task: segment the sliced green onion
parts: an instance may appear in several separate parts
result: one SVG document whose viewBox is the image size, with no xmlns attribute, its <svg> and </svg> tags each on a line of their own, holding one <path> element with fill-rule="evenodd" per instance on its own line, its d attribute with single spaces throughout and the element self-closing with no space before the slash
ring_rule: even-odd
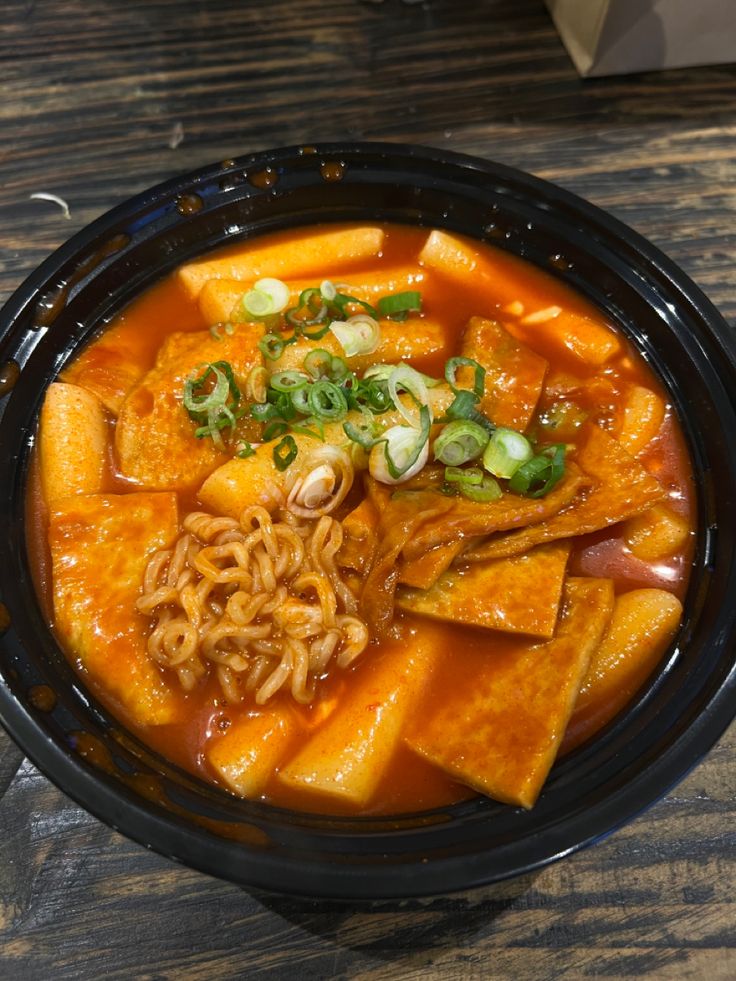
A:
<svg viewBox="0 0 736 981">
<path fill-rule="evenodd" d="M 419 422 L 415 408 L 405 406 L 398 394 L 400 389 L 409 393 L 418 407 L 427 407 L 431 425 L 432 416 L 427 388 L 422 375 L 407 364 L 401 363 L 394 370 L 389 377 L 387 383 L 388 393 L 394 405 L 405 420 L 415 428 Z"/>
<path fill-rule="evenodd" d="M 333 301 L 338 293 L 334 283 L 328 280 L 324 280 L 321 284 L 319 289 L 321 297 L 325 300 L 329 302 Z"/>
<path fill-rule="evenodd" d="M 273 457 L 274 463 L 279 471 L 283 471 L 295 460 L 298 453 L 297 445 L 294 439 L 291 435 L 287 435 L 273 448 Z"/>
<path fill-rule="evenodd" d="M 191 377 L 185 382 L 183 404 L 188 413 L 197 420 L 212 409 L 219 409 L 225 405 L 230 391 L 229 379 L 223 367 L 227 362 L 217 362 L 213 364 L 205 365 L 203 373 L 198 377 Z M 196 394 L 195 390 L 203 388 L 212 374 L 214 378 L 214 385 L 209 393 Z"/>
<path fill-rule="evenodd" d="M 500 486 L 494 478 L 485 474 L 479 484 L 475 484 L 468 482 L 459 483 L 459 488 L 463 496 L 477 503 L 486 503 L 495 501 L 501 498 L 503 493 Z"/>
<path fill-rule="evenodd" d="M 269 402 L 264 403 L 255 403 L 251 405 L 250 410 L 251 417 L 257 421 L 264 423 L 272 419 L 279 417 L 280 413 L 276 406 Z"/>
<path fill-rule="evenodd" d="M 387 317 L 397 320 L 405 320 L 409 312 L 420 311 L 422 306 L 421 294 L 417 291 L 406 291 L 400 293 L 384 296 L 378 302 L 378 310 L 381 315 Z"/>
<path fill-rule="evenodd" d="M 453 389 L 457 390 L 456 373 L 458 368 L 463 366 L 472 368 L 474 372 L 474 379 L 472 391 L 479 400 L 483 396 L 486 371 L 478 362 L 470 358 L 459 356 L 448 359 L 445 366 L 445 377 L 447 381 Z"/>
<path fill-rule="evenodd" d="M 236 453 L 236 458 L 244 459 L 249 457 L 255 454 L 255 449 L 248 441 L 243 441 L 240 447 Z"/>
<path fill-rule="evenodd" d="M 302 425 L 291 423 L 290 428 L 293 433 L 314 438 L 324 442 L 325 438 L 324 427 L 321 421 L 317 419 L 311 418 L 305 421 L 308 424 Z"/>
<path fill-rule="evenodd" d="M 347 357 L 373 353 L 379 345 L 381 336 L 378 322 L 372 317 L 366 314 L 357 314 L 344 321 L 340 320 L 333 320 L 329 325 L 329 329 L 334 335 L 342 347 Z"/>
<path fill-rule="evenodd" d="M 284 310 L 287 306 L 290 296 L 290 291 L 288 286 L 280 280 L 275 278 L 264 278 L 259 280 L 255 283 L 254 290 L 270 298 L 272 305 L 272 313 L 278 313 Z"/>
<path fill-rule="evenodd" d="M 335 381 L 339 381 L 349 374 L 349 368 L 344 359 L 338 356 L 332 356 L 330 364 L 329 373 L 331 380 Z"/>
<path fill-rule="evenodd" d="M 233 336 L 235 332 L 236 328 L 234 323 L 229 322 L 224 323 L 224 329 L 225 333 L 229 336 Z"/>
<path fill-rule="evenodd" d="M 358 306 L 373 319 L 378 319 L 378 314 L 376 310 L 372 305 L 353 296 L 337 292 L 330 304 L 339 310 L 341 316 L 345 318 L 348 305 L 353 304 Z"/>
<path fill-rule="evenodd" d="M 395 426 L 387 430 L 382 437 L 383 447 L 376 445 L 371 451 L 369 462 L 369 470 L 374 478 L 382 483 L 394 484 L 407 480 L 421 470 L 428 458 L 429 438 L 431 426 L 431 415 L 428 405 L 423 405 L 420 410 L 420 429 L 413 426 Z"/>
<path fill-rule="evenodd" d="M 275 308 L 273 300 L 268 294 L 257 289 L 252 289 L 243 296 L 241 303 L 244 313 L 249 317 L 255 320 L 262 320 L 270 317 L 278 312 Z"/>
<path fill-rule="evenodd" d="M 285 343 L 283 339 L 277 335 L 272 333 L 267 333 L 258 341 L 258 347 L 264 357 L 270 360 L 278 360 L 281 356 L 285 347 Z"/>
<path fill-rule="evenodd" d="M 310 340 L 320 340 L 329 332 L 329 324 L 324 324 L 323 326 L 308 330 L 304 328 L 301 329 L 301 332 L 304 337 Z"/>
<path fill-rule="evenodd" d="M 308 390 L 308 404 L 312 414 L 319 419 L 337 420 L 343 417 L 349 409 L 345 395 L 339 387 L 330 381 L 323 380 L 313 383 Z"/>
<path fill-rule="evenodd" d="M 441 462 L 451 466 L 457 466 L 475 459 L 483 453 L 489 441 L 489 435 L 483 427 L 474 422 L 467 420 L 452 421 L 444 427 L 434 443 L 434 457 Z"/>
<path fill-rule="evenodd" d="M 269 442 L 286 433 L 289 429 L 289 425 L 281 419 L 275 419 L 266 425 L 263 431 L 263 442 Z"/>
<path fill-rule="evenodd" d="M 385 364 L 377 364 L 367 367 L 363 374 L 363 380 L 372 379 L 378 381 L 387 381 L 390 376 L 395 369 L 397 365 Z"/>
<path fill-rule="evenodd" d="M 474 422 L 484 428 L 490 436 L 495 430 L 495 426 L 476 408 L 478 400 L 474 393 L 468 390 L 461 389 L 456 391 L 453 401 L 446 411 L 446 417 L 451 420 L 466 419 Z"/>
<path fill-rule="evenodd" d="M 306 416 L 310 415 L 311 411 L 309 403 L 309 392 L 311 386 L 307 385 L 296 390 L 291 393 L 290 397 L 293 408 L 299 413 Z"/>
<path fill-rule="evenodd" d="M 305 371 L 315 379 L 318 379 L 329 374 L 332 361 L 332 356 L 328 350 L 318 348 L 309 352 L 305 358 L 303 364 Z"/>
<path fill-rule="evenodd" d="M 384 436 L 375 436 L 374 431 L 374 427 L 369 423 L 362 425 L 357 425 L 350 421 L 343 423 L 343 429 L 350 440 L 359 445 L 368 452 L 374 446 L 383 441 Z"/>
<path fill-rule="evenodd" d="M 498 428 L 491 437 L 483 454 L 483 465 L 487 471 L 496 477 L 508 479 L 512 477 L 523 464 L 532 459 L 534 454 L 531 444 L 527 438 L 516 431 L 506 428 Z"/>
<path fill-rule="evenodd" d="M 285 370 L 272 374 L 270 380 L 270 386 L 277 391 L 282 393 L 289 392 L 293 392 L 298 389 L 302 388 L 308 384 L 310 380 L 304 373 L 294 370 Z"/>
<path fill-rule="evenodd" d="M 565 460 L 566 444 L 555 444 L 546 448 L 518 468 L 509 482 L 509 489 L 515 493 L 534 498 L 539 498 L 546 495 L 559 481 L 565 473 Z"/>
<path fill-rule="evenodd" d="M 364 380 L 370 379 L 378 381 L 387 380 L 396 367 L 396 365 L 386 364 L 376 364 L 365 369 L 363 376 Z M 423 380 L 427 388 L 432 388 L 443 383 L 442 381 L 417 371 L 417 373 Z"/>
<path fill-rule="evenodd" d="M 478 468 L 462 468 L 454 466 L 445 466 L 444 478 L 446 482 L 451 483 L 478 485 L 482 483 L 484 475 L 482 471 Z"/>
<path fill-rule="evenodd" d="M 236 419 L 243 415 L 244 410 L 236 410 L 241 397 L 241 393 L 235 380 L 231 365 L 224 360 L 200 366 L 203 370 L 202 374 L 187 379 L 184 386 L 183 405 L 192 420 L 202 424 L 195 431 L 195 437 L 202 438 L 209 436 L 220 450 L 224 450 L 224 443 L 220 434 L 222 430 L 235 427 Z M 211 378 L 214 380 L 210 391 L 204 391 Z"/>
</svg>

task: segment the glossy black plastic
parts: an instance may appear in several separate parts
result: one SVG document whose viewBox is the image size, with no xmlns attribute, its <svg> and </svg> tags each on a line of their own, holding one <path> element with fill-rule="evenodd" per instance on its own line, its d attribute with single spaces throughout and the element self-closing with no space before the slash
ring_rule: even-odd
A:
<svg viewBox="0 0 736 981">
<path fill-rule="evenodd" d="M 0 592 L 10 622 L 0 641 L 0 721 L 39 768 L 80 804 L 123 833 L 187 864 L 244 885 L 307 896 L 347 898 L 409 897 L 464 889 L 529 871 L 603 836 L 646 807 L 685 774 L 715 742 L 736 713 L 734 651 L 736 624 L 736 575 L 731 560 L 736 514 L 736 373 L 729 328 L 698 288 L 658 250 L 611 217 L 555 186 L 498 164 L 430 149 L 389 144 L 351 144 L 275 150 L 205 168 L 147 191 L 98 219 L 50 257 L 19 289 L 3 310 L 0 325 L 0 373 L 11 358 L 21 369 L 11 392 L 0 401 L 0 535 L 4 544 Z M 389 819 L 343 819 L 300 814 L 235 800 L 152 755 L 96 703 L 67 664 L 46 626 L 31 584 L 24 535 L 24 495 L 30 447 L 44 388 L 65 362 L 129 299 L 183 260 L 229 241 L 297 225 L 353 219 L 388 220 L 452 229 L 495 243 L 549 270 L 589 297 L 619 323 L 664 380 L 681 417 L 695 463 L 699 489 L 699 536 L 684 626 L 644 693 L 600 735 L 556 766 L 536 807 L 530 813 L 480 799 L 437 811 Z M 47 684 L 57 696 L 54 709 L 43 712 L 29 690 Z"/>
</svg>

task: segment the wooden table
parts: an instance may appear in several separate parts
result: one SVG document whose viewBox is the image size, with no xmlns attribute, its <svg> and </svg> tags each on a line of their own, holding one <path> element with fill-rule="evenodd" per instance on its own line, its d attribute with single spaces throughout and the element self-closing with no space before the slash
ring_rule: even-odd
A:
<svg viewBox="0 0 736 981">
<path fill-rule="evenodd" d="M 736 65 L 585 82 L 578 80 L 540 0 L 432 0 L 420 5 L 333 0 L 221 3 L 214 0 L 5 0 L 0 11 L 2 137 L 0 143 L 0 290 L 3 300 L 50 251 L 101 212 L 153 183 L 201 164 L 271 146 L 345 138 L 407 140 L 493 157 L 557 182 L 614 213 L 663 248 L 702 286 L 733 324 L 736 315 Z M 365 906 L 261 898 L 170 863 L 123 839 L 66 799 L 0 733 L 0 976 L 10 979 L 111 978 L 479 978 L 548 979 L 564 977 L 729 979 L 736 976 L 734 859 L 736 804 L 735 727 L 692 775 L 655 807 L 606 841 L 537 874 L 466 895 Z M 58 193 L 70 204 L 69 221 L 55 204 L 28 198 L 38 191 Z"/>
</svg>

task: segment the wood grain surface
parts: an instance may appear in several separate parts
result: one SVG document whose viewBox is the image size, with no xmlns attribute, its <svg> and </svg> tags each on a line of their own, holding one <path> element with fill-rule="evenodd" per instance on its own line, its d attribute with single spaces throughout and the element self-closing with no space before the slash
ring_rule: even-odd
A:
<svg viewBox="0 0 736 981">
<path fill-rule="evenodd" d="M 430 0 L 420 3 L 314 0 L 224 3 L 207 0 L 6 0 L 0 7 L 0 300 L 7 296 L 49 251 L 106 209 L 159 180 L 209 162 L 270 146 L 344 138 L 407 140 L 474 153 L 518 166 L 563 185 L 615 214 L 666 250 L 706 291 L 733 325 L 736 315 L 736 66 L 725 66 L 589 81 L 578 80 L 540 0 Z M 730 979 L 736 976 L 736 776 L 733 765 L 736 731 L 733 726 L 704 762 L 664 800 L 612 837 L 535 875 L 464 895 L 400 903 L 336 904 L 257 896 L 170 863 L 119 836 L 78 808 L 40 776 L 6 736 L 0 732 L 0 978 L 22 979 L 402 978 L 597 978 Z M 68 201 L 70 219 L 54 203 L 29 199 L 33 192 L 53 192 Z"/>
</svg>

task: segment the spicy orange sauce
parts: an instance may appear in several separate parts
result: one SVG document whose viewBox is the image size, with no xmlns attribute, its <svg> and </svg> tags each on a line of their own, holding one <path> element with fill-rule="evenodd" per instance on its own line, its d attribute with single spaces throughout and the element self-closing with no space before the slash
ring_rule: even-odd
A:
<svg viewBox="0 0 736 981">
<path fill-rule="evenodd" d="M 154 365 L 157 351 L 170 332 L 208 328 L 196 304 L 186 297 L 174 276 L 168 276 L 129 305 L 85 352 L 84 371 L 72 364 L 60 378 L 84 385 L 86 371 L 103 373 L 119 347 L 133 357 L 141 376 Z M 227 705 L 212 676 L 188 695 L 182 692 L 172 674 L 171 685 L 182 705 L 184 721 L 169 725 L 140 728 L 109 695 L 99 679 L 85 677 L 94 694 L 149 746 L 186 770 L 219 784 L 204 756 L 204 746 L 211 735 L 224 731 L 249 707 Z M 613 579 L 617 593 L 642 586 L 657 586 L 684 598 L 692 555 L 692 535 L 678 555 L 656 564 L 642 562 L 629 553 L 618 526 L 609 529 L 575 539 L 568 569 L 569 574 Z M 420 270 L 414 287 L 422 292 L 423 310 L 445 327 L 448 351 L 413 360 L 415 368 L 441 378 L 445 359 L 458 352 L 462 329 L 472 315 L 504 319 L 504 314 L 491 286 L 469 278 L 462 289 L 434 273 Z M 443 805 L 474 796 L 471 789 L 460 785 L 403 747 L 388 766 L 372 804 L 361 813 L 385 814 L 415 811 Z M 532 346 L 550 362 L 550 373 L 570 374 L 580 379 L 603 373 L 609 383 L 610 400 L 589 408 L 602 427 L 611 428 L 622 389 L 631 383 L 650 388 L 667 402 L 666 392 L 643 360 L 626 341 L 622 353 L 600 370 L 587 367 L 550 343 Z M 673 410 L 668 403 L 664 425 L 640 459 L 668 491 L 668 504 L 694 526 L 695 495 L 688 453 Z M 488 248 L 502 274 L 518 283 L 517 298 L 528 311 L 556 305 L 613 327 L 594 307 L 557 280 L 517 258 L 473 242 L 475 248 Z M 433 623 L 428 628 L 415 618 L 418 629 L 431 629 L 441 636 L 449 667 L 438 673 L 446 679 L 428 688 L 425 701 L 427 712 L 442 700 L 448 678 L 460 685 L 473 685 L 472 666 L 477 657 L 492 657 L 495 645 L 509 642 L 476 629 Z M 422 229 L 388 225 L 385 249 L 378 260 L 340 272 L 330 269 L 314 277 L 316 284 L 328 275 L 338 282 L 358 282 L 362 271 L 414 264 L 428 232 Z M 337 703 L 368 660 L 389 654 L 397 640 L 371 645 L 352 669 L 331 674 L 320 683 L 314 706 L 292 705 L 292 710 L 308 730 L 318 726 L 330 704 Z M 48 613 L 52 607 L 45 510 L 35 463 L 28 496 L 28 539 L 39 591 Z M 300 810 L 344 814 L 354 813 L 354 809 L 333 799 L 286 789 L 273 778 L 262 796 L 271 803 Z M 142 489 L 118 474 L 112 438 L 103 492 L 119 494 Z M 180 514 L 197 509 L 196 494 L 179 494 Z M 288 231 L 269 236 L 271 243 L 289 239 Z M 274 700 L 291 701 L 291 697 L 279 692 Z"/>
</svg>

